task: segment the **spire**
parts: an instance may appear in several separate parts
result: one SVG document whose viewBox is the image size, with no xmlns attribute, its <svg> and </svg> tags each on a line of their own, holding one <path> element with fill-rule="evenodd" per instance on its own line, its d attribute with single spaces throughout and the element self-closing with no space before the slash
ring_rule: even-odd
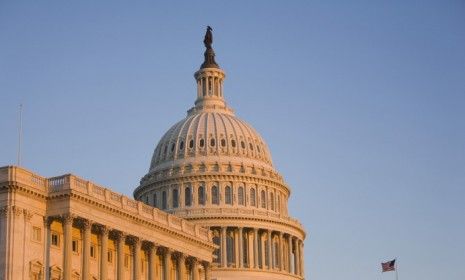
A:
<svg viewBox="0 0 465 280">
<path fill-rule="evenodd" d="M 200 69 L 207 68 L 219 68 L 219 66 L 216 62 L 215 59 L 215 55 L 214 51 L 212 47 L 213 38 L 212 31 L 213 29 L 209 26 L 207 26 L 207 28 L 206 33 L 204 37 L 204 41 L 203 41 L 206 48 L 206 50 L 204 53 L 204 61 L 200 68 Z"/>
</svg>

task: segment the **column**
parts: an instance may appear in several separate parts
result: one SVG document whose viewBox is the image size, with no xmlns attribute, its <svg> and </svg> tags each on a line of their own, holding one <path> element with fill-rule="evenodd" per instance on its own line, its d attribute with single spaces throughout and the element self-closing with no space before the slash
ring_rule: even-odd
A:
<svg viewBox="0 0 465 280">
<path fill-rule="evenodd" d="M 304 271 L 304 252 L 303 241 L 300 241 L 299 239 L 299 248 L 300 254 L 299 252 L 300 260 L 299 258 L 300 268 L 300 274 L 303 278 L 305 274 Z"/>
<path fill-rule="evenodd" d="M 51 231 L 50 227 L 53 220 L 51 217 L 44 217 L 44 233 L 45 231 L 44 240 L 44 268 L 45 280 L 49 280 L 50 278 L 49 268 L 50 266 L 50 256 L 51 236 Z"/>
<path fill-rule="evenodd" d="M 151 243 L 148 247 L 148 280 L 155 280 L 156 274 L 155 276 L 156 264 L 156 260 L 157 256 L 156 251 L 157 249 L 155 245 Z"/>
<path fill-rule="evenodd" d="M 238 238 L 239 240 L 238 256 L 239 260 L 239 268 L 242 268 L 243 266 L 243 253 L 244 255 L 243 246 L 243 228 L 241 227 L 238 228 L 239 236 Z"/>
<path fill-rule="evenodd" d="M 199 279 L 198 262 L 196 258 L 192 258 L 192 277 L 193 275 L 192 279 L 195 280 L 199 280 Z"/>
<path fill-rule="evenodd" d="M 294 274 L 299 275 L 300 271 L 299 262 L 299 253 L 298 244 L 298 240 L 299 239 L 295 238 L 293 240 L 295 250 L 294 255 L 294 265 L 295 269 L 294 270 Z"/>
<path fill-rule="evenodd" d="M 118 231 L 117 236 L 117 280 L 124 280 L 124 252 L 125 238 L 126 238 L 124 233 Z"/>
<path fill-rule="evenodd" d="M 132 237 L 133 249 L 133 273 L 134 279 L 140 279 L 141 265 L 141 241 L 140 239 L 136 237 Z"/>
<path fill-rule="evenodd" d="M 278 256 L 279 263 L 279 267 L 281 271 L 284 271 L 284 249 L 283 234 L 281 231 L 279 234 L 279 258 Z"/>
<path fill-rule="evenodd" d="M 82 264 L 82 280 L 89 280 L 90 278 L 90 268 L 89 264 L 90 260 L 91 230 L 92 223 L 88 220 L 84 220 L 82 223 L 83 245 L 82 243 L 83 248 L 82 255 L 83 253 L 82 259 L 83 257 Z"/>
<path fill-rule="evenodd" d="M 272 248 L 273 250 L 272 241 L 272 231 L 270 230 L 269 229 L 267 234 L 268 236 L 268 269 L 272 269 L 273 267 L 273 255 Z"/>
<path fill-rule="evenodd" d="M 254 228 L 254 253 L 253 251 L 254 259 L 254 268 L 259 268 L 258 265 L 258 233 L 258 229 L 256 228 Z"/>
<path fill-rule="evenodd" d="M 203 280 L 210 280 L 211 278 L 211 267 L 209 263 L 207 262 L 203 262 L 204 269 L 205 273 L 205 279 Z"/>
<path fill-rule="evenodd" d="M 227 229 L 226 227 L 222 227 L 221 230 L 221 266 L 223 267 L 227 267 L 227 250 L 226 233 Z"/>
<path fill-rule="evenodd" d="M 292 238 L 289 234 L 288 239 L 288 272 L 291 273 L 292 273 L 293 269 L 292 271 Z"/>
<path fill-rule="evenodd" d="M 186 270 L 185 259 L 185 255 L 181 253 L 178 256 L 177 260 L 178 276 L 178 280 L 182 280 L 185 278 Z"/>
<path fill-rule="evenodd" d="M 63 280 L 71 280 L 72 258 L 72 232 L 73 216 L 72 216 L 68 214 L 62 217 L 64 241 L 63 239 Z"/>
<path fill-rule="evenodd" d="M 100 279 L 103 280 L 107 280 L 108 276 L 108 240 L 109 228 L 101 225 L 100 230 L 100 237 L 99 235 L 100 243 Z"/>
<path fill-rule="evenodd" d="M 164 271 L 164 280 L 171 280 L 170 274 L 171 270 L 171 254 L 172 254 L 170 249 L 169 248 L 165 248 L 164 257 L 164 263 L 163 267 Z"/>
<path fill-rule="evenodd" d="M 237 228 L 233 230 L 232 235 L 233 233 L 234 243 L 234 267 L 238 268 L 239 266 L 239 240 L 238 235 L 239 237 L 239 232 L 238 228 Z"/>
</svg>

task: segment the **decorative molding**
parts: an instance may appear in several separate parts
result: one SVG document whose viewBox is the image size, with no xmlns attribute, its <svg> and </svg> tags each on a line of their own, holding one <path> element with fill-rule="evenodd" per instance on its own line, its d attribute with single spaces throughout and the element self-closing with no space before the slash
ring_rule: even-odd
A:
<svg viewBox="0 0 465 280">
<path fill-rule="evenodd" d="M 68 213 L 66 214 L 61 215 L 61 220 L 63 224 L 72 224 L 74 220 L 77 217 L 73 214 Z"/>
<path fill-rule="evenodd" d="M 31 211 L 26 209 L 23 209 L 23 213 L 24 217 L 27 222 L 31 221 L 31 220 L 34 215 L 35 214 Z"/>
</svg>

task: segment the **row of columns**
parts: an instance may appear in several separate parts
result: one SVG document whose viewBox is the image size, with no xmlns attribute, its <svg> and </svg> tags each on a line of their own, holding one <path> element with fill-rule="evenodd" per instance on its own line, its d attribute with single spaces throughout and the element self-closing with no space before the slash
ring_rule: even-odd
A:
<svg viewBox="0 0 465 280">
<path fill-rule="evenodd" d="M 222 97 L 223 93 L 223 80 L 217 77 L 204 77 L 197 80 L 198 93 L 198 97 L 201 98 L 207 96 L 213 96 Z"/>
<path fill-rule="evenodd" d="M 91 235 L 93 227 L 98 230 L 99 238 L 101 244 L 100 249 L 100 260 L 99 264 L 100 268 L 99 279 L 104 280 L 108 280 L 108 243 L 110 235 L 115 242 L 117 259 L 116 262 L 116 280 L 125 280 L 124 271 L 124 247 L 127 241 L 132 245 L 133 262 L 132 271 L 132 279 L 141 279 L 141 257 L 142 251 L 146 251 L 148 258 L 148 279 L 153 280 L 158 279 L 171 280 L 171 258 L 175 257 L 178 276 L 176 280 L 183 280 L 186 270 L 186 260 L 188 260 L 189 266 L 189 270 L 193 280 L 200 280 L 198 272 L 201 264 L 204 270 L 205 280 L 210 280 L 210 264 L 207 262 L 202 262 L 195 257 L 187 256 L 180 252 L 174 251 L 167 247 L 157 246 L 154 242 L 143 240 L 139 238 L 100 224 L 94 224 L 90 221 L 70 215 L 55 217 L 50 217 L 45 219 L 45 236 L 46 240 L 44 265 L 48 271 L 50 267 L 51 223 L 56 220 L 62 222 L 63 232 L 63 261 L 62 280 L 71 280 L 72 264 L 72 234 L 73 224 L 75 224 L 81 229 L 82 235 L 82 249 L 81 280 L 91 280 L 90 269 L 90 261 Z M 156 257 L 161 254 L 163 261 L 163 278 L 157 277 L 156 272 Z M 50 274 L 47 270 L 45 274 L 45 280 L 50 280 Z"/>
<path fill-rule="evenodd" d="M 275 270 L 286 272 L 304 277 L 303 262 L 303 241 L 297 237 L 289 234 L 268 229 L 236 227 L 212 227 L 215 242 L 219 247 L 219 255 L 216 259 L 216 263 L 221 267 L 249 268 Z M 234 255 L 234 262 L 228 261 L 228 253 Z M 233 248 L 228 245 L 228 237 L 234 241 Z"/>
</svg>

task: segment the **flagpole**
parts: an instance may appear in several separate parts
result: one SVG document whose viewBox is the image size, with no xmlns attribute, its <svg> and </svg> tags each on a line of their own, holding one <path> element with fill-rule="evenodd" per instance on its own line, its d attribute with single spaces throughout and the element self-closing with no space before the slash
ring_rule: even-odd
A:
<svg viewBox="0 0 465 280">
<path fill-rule="evenodd" d="M 396 257 L 395 266 L 396 276 L 396 280 L 398 280 L 398 261 Z"/>
</svg>

